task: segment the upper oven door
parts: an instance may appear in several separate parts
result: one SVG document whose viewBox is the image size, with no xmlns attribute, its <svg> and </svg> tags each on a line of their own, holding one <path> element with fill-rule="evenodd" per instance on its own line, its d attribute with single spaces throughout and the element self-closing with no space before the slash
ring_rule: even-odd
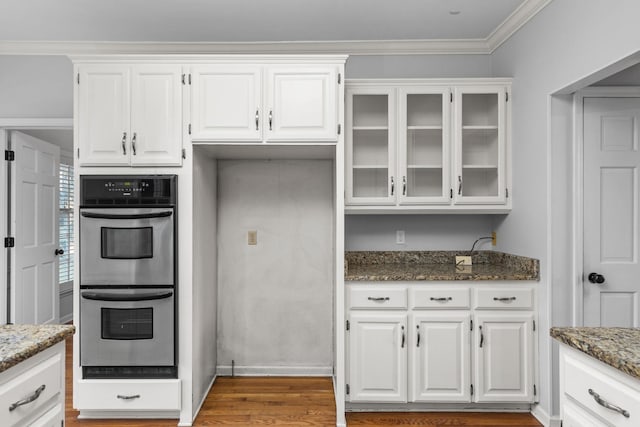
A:
<svg viewBox="0 0 640 427">
<path fill-rule="evenodd" d="M 80 286 L 151 286 L 174 285 L 174 210 L 170 208 L 115 208 L 111 209 L 80 209 Z"/>
</svg>

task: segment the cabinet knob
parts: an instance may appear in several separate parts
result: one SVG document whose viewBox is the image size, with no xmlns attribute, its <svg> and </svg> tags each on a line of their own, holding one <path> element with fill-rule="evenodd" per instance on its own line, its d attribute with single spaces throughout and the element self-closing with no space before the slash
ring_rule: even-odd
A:
<svg viewBox="0 0 640 427">
<path fill-rule="evenodd" d="M 603 275 L 593 272 L 589 274 L 588 278 L 589 282 L 596 284 L 601 284 L 605 282 L 605 278 Z"/>
</svg>

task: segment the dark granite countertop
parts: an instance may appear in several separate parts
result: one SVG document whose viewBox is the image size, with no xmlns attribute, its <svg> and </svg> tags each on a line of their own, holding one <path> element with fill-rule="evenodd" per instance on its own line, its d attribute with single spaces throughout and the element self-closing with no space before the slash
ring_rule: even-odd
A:
<svg viewBox="0 0 640 427">
<path fill-rule="evenodd" d="M 573 327 L 552 327 L 549 334 L 557 340 L 625 373 L 640 380 L 640 328 Z"/>
<path fill-rule="evenodd" d="M 75 332 L 75 327 L 71 325 L 0 325 L 0 373 L 48 348 L 63 340 Z"/>
<path fill-rule="evenodd" d="M 362 251 L 360 252 L 345 252 L 345 281 L 477 281 L 510 280 L 539 280 L 539 260 L 493 251 L 477 251 L 472 254 L 472 266 L 455 266 L 455 255 L 468 255 L 468 251 Z"/>
</svg>

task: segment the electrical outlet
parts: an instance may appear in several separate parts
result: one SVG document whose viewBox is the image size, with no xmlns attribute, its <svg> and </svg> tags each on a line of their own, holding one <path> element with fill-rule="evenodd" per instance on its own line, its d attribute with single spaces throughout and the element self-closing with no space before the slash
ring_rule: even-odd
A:
<svg viewBox="0 0 640 427">
<path fill-rule="evenodd" d="M 247 235 L 248 245 L 257 245 L 257 230 L 250 230 Z"/>
<path fill-rule="evenodd" d="M 494 230 L 491 234 L 491 240 L 492 246 L 496 246 L 497 244 L 497 234 Z"/>
<path fill-rule="evenodd" d="M 470 256 L 456 256 L 455 258 L 456 266 L 471 266 L 472 264 L 472 257 Z"/>
<path fill-rule="evenodd" d="M 405 231 L 403 230 L 397 230 L 396 233 L 396 244 L 405 244 Z"/>
</svg>

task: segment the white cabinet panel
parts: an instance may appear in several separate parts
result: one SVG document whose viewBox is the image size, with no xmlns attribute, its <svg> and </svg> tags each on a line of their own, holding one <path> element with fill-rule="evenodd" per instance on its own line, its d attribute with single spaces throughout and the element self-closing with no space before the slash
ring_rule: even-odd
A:
<svg viewBox="0 0 640 427">
<path fill-rule="evenodd" d="M 438 311 L 421 314 L 413 314 L 411 327 L 412 340 L 411 374 L 412 392 L 411 401 L 420 402 L 470 402 L 471 365 L 470 358 L 470 313 L 466 311 L 447 313 Z"/>
<path fill-rule="evenodd" d="M 167 411 L 178 411 L 181 407 L 181 385 L 180 380 L 136 380 L 119 379 L 115 380 L 80 380 L 76 384 L 79 389 L 77 403 L 78 408 L 82 410 L 90 410 L 139 411 L 144 410 Z"/>
<path fill-rule="evenodd" d="M 327 141 L 335 141 L 337 137 L 338 116 L 337 111 L 337 70 L 333 67 L 269 67 L 267 73 L 267 101 L 266 106 L 267 116 L 266 139 L 272 141 L 302 141 L 306 140 Z"/>
<path fill-rule="evenodd" d="M 406 402 L 407 398 L 407 318 L 406 314 L 389 314 L 385 313 L 367 314 L 355 313 L 350 316 L 349 350 L 350 393 L 349 397 L 351 402 Z"/>
<path fill-rule="evenodd" d="M 78 108 L 79 162 L 81 166 L 100 165 L 125 165 L 129 164 L 128 147 L 130 127 L 130 67 L 119 65 L 97 65 L 95 66 L 84 66 L 79 70 Z"/>
<path fill-rule="evenodd" d="M 534 376 L 533 363 L 534 355 L 533 322 L 534 317 L 533 313 L 482 313 L 476 315 L 475 320 L 477 327 L 475 331 L 474 344 L 476 348 L 475 369 L 475 381 L 476 387 L 475 402 L 513 401 L 532 402 L 534 395 Z"/>
<path fill-rule="evenodd" d="M 192 140 L 231 141 L 260 141 L 262 137 L 262 120 L 264 116 L 262 104 L 262 68 L 257 66 L 212 65 L 193 68 L 192 76 Z"/>
</svg>

